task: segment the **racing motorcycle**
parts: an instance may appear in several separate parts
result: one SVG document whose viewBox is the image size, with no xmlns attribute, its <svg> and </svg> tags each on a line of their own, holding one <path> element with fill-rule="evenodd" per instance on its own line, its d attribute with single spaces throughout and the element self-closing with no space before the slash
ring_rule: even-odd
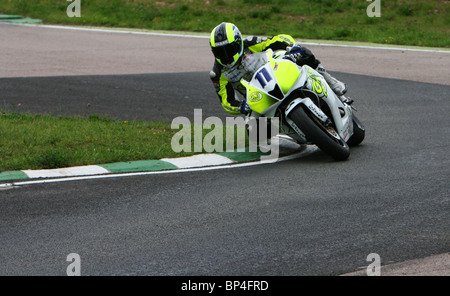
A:
<svg viewBox="0 0 450 296">
<path fill-rule="evenodd" d="M 263 52 L 249 54 L 243 62 L 244 66 L 252 70 L 253 75 L 250 80 L 241 79 L 241 83 L 246 89 L 246 96 L 247 102 L 252 111 L 252 116 L 269 118 L 278 117 L 281 131 L 294 139 L 300 144 L 315 145 L 336 160 L 346 160 L 350 154 L 350 147 L 360 144 L 365 136 L 365 128 L 354 114 L 352 106 L 344 102 L 334 93 L 321 74 L 309 66 L 299 66 L 291 61 L 283 58 L 286 52 L 268 50 Z"/>
</svg>

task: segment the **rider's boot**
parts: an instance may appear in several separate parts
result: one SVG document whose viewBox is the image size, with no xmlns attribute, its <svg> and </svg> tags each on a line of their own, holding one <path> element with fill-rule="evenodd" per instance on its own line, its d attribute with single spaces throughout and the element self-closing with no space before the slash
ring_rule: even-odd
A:
<svg viewBox="0 0 450 296">
<path fill-rule="evenodd" d="M 316 70 L 324 77 L 328 84 L 337 96 L 343 96 L 347 91 L 347 89 L 346 84 L 338 80 L 329 74 L 321 64 L 319 64 Z"/>
</svg>

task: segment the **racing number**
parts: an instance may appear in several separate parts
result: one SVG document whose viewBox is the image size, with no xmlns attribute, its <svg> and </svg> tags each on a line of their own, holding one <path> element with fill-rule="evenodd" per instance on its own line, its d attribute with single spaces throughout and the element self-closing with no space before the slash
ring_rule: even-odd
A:
<svg viewBox="0 0 450 296">
<path fill-rule="evenodd" d="M 310 77 L 312 78 L 311 81 L 313 91 L 314 91 L 319 95 L 323 93 L 323 95 L 327 96 L 327 92 L 326 87 L 325 87 L 320 79 L 316 77 Z"/>
<path fill-rule="evenodd" d="M 272 80 L 272 78 L 270 74 L 267 70 L 266 68 L 263 68 L 259 71 L 258 71 L 255 77 L 263 88 L 265 88 L 266 84 Z"/>
</svg>

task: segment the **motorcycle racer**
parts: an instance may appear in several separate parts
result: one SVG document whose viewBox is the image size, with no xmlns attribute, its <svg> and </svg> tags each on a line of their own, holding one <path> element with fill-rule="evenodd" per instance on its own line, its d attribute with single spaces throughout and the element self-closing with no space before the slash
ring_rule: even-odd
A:
<svg viewBox="0 0 450 296">
<path fill-rule="evenodd" d="M 222 22 L 212 30 L 210 38 L 210 46 L 215 59 L 213 68 L 210 72 L 210 78 L 214 86 L 223 108 L 229 113 L 233 115 L 248 114 L 250 110 L 245 100 L 240 100 L 236 95 L 235 90 L 245 98 L 245 88 L 240 83 L 241 78 L 247 79 L 253 75 L 248 66 L 244 68 L 243 61 L 248 53 L 261 52 L 270 49 L 274 51 L 279 50 L 287 50 L 286 58 L 301 66 L 306 64 L 319 72 L 325 79 L 333 91 L 339 96 L 343 96 L 347 90 L 346 85 L 329 74 L 310 50 L 295 42 L 292 36 L 285 34 L 276 35 L 269 38 L 265 38 L 254 36 L 250 36 L 244 40 L 238 28 L 233 23 Z"/>
</svg>

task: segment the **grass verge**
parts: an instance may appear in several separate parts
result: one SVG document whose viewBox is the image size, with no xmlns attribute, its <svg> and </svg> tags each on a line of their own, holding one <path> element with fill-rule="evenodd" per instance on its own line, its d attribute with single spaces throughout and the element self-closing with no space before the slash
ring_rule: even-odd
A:
<svg viewBox="0 0 450 296">
<path fill-rule="evenodd" d="M 169 123 L 161 122 L 127 121 L 121 121 L 95 115 L 87 117 L 73 117 L 11 112 L 13 111 L 0 111 L 0 171 L 32 169 L 46 169 L 95 164 L 101 164 L 124 161 L 145 160 L 187 156 L 195 154 L 195 152 L 174 152 L 171 145 L 172 138 L 182 129 L 172 129 Z M 202 129 L 202 138 L 211 133 L 216 127 L 210 130 Z M 190 128 L 192 140 L 194 137 L 194 126 Z M 224 139 L 223 147 L 225 151 L 226 144 Z M 237 136 L 237 127 L 235 127 L 235 135 Z M 223 127 L 224 133 L 227 127 Z"/>
<path fill-rule="evenodd" d="M 290 34 L 296 38 L 357 41 L 390 44 L 438 47 L 450 47 L 450 2 L 439 0 L 379 0 L 381 17 L 369 17 L 366 12 L 371 2 L 363 0 L 300 0 L 296 1 L 282 0 L 192 0 L 188 1 L 180 0 L 159 1 L 147 0 L 81 0 L 81 17 L 67 17 L 66 10 L 71 3 L 64 0 L 42 0 L 38 1 L 20 0 L 0 0 L 0 13 L 9 14 L 18 14 L 41 19 L 46 23 L 73 24 L 153 29 L 158 30 L 175 30 L 197 32 L 208 32 L 221 21 L 234 22 L 244 34 L 270 35 L 284 33 Z"/>
</svg>

